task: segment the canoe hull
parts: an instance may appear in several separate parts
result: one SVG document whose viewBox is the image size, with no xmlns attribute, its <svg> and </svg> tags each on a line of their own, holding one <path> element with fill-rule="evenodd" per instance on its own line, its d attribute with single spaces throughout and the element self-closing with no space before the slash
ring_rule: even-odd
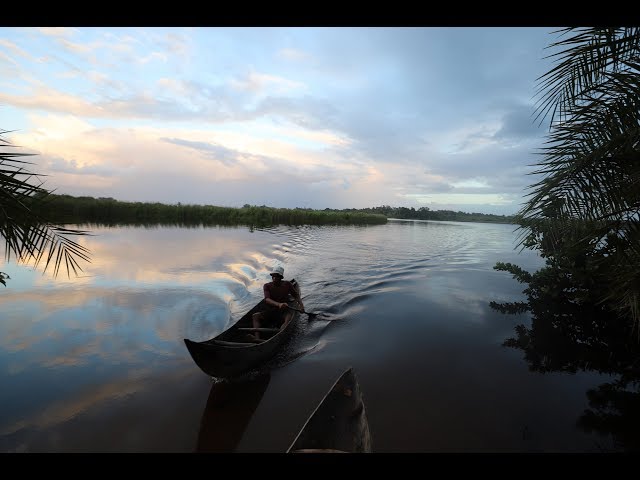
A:
<svg viewBox="0 0 640 480">
<path fill-rule="evenodd" d="M 183 339 L 187 348 L 197 366 L 208 375 L 219 378 L 232 378 L 244 374 L 265 362 L 275 355 L 290 337 L 300 316 L 299 312 L 288 309 L 285 314 L 286 325 L 278 332 L 261 343 L 252 344 L 243 342 L 242 338 L 248 335 L 238 329 L 252 328 L 252 314 L 264 309 L 264 300 L 262 300 L 226 331 L 208 341 L 198 342 L 187 339 Z M 296 301 L 290 301 L 289 305 L 295 308 L 300 308 Z M 291 280 L 295 287 L 299 290 L 299 286 L 295 280 Z"/>
<path fill-rule="evenodd" d="M 335 383 L 308 419 L 287 451 L 296 453 L 313 452 L 333 452 L 366 453 L 371 452 L 371 436 L 361 391 L 353 369 L 349 367 Z"/>
</svg>

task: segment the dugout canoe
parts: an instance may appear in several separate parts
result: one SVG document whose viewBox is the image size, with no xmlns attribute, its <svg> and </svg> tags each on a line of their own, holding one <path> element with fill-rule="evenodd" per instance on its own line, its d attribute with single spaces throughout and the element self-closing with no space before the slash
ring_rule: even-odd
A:
<svg viewBox="0 0 640 480">
<path fill-rule="evenodd" d="M 309 417 L 288 449 L 287 453 L 371 453 L 371 437 L 361 390 L 352 367 L 348 368 L 334 384 Z"/>
<path fill-rule="evenodd" d="M 251 337 L 256 331 L 252 324 L 252 314 L 264 310 L 265 304 L 264 298 L 259 302 L 228 329 L 216 337 L 200 342 L 184 339 L 187 348 L 196 365 L 205 373 L 215 378 L 232 378 L 246 373 L 264 363 L 276 354 L 291 335 L 300 315 L 300 305 L 291 297 L 287 303 L 290 308 L 283 311 L 283 318 L 284 322 L 282 328 L 262 328 L 258 329 L 261 339 L 259 342 Z M 291 282 L 300 293 L 300 287 L 296 280 L 292 278 Z"/>
</svg>

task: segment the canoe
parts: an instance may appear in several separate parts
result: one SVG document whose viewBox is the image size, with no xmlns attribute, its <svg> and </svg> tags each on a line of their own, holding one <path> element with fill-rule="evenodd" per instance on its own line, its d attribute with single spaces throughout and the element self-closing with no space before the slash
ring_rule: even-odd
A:
<svg viewBox="0 0 640 480">
<path fill-rule="evenodd" d="M 287 451 L 289 453 L 371 453 L 371 437 L 361 391 L 356 377 L 353 368 L 349 368 L 342 374 L 309 417 Z"/>
<path fill-rule="evenodd" d="M 261 341 L 253 339 L 251 334 L 255 333 L 252 323 L 252 315 L 266 307 L 264 298 L 228 329 L 214 338 L 200 342 L 184 339 L 187 348 L 197 366 L 208 375 L 218 378 L 232 378 L 243 374 L 262 364 L 275 355 L 281 347 L 290 337 L 299 318 L 300 312 L 296 310 L 301 308 L 295 300 L 291 298 L 287 304 L 292 308 L 283 310 L 283 318 L 285 322 L 281 328 L 263 328 L 259 329 Z M 291 279 L 294 286 L 300 293 L 299 286 L 295 279 Z"/>
</svg>

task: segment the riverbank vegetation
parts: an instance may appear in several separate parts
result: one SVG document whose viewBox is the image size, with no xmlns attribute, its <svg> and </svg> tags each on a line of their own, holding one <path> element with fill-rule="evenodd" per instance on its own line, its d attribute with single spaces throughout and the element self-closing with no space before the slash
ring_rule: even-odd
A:
<svg viewBox="0 0 640 480">
<path fill-rule="evenodd" d="M 68 195 L 51 195 L 47 200 L 39 205 L 43 213 L 59 222 L 74 224 L 100 224 L 104 225 L 129 224 L 216 225 L 236 225 L 265 226 L 281 224 L 290 225 L 339 225 L 362 224 L 382 224 L 387 222 L 385 215 L 355 211 L 327 211 L 297 208 L 289 209 L 247 205 L 239 208 L 205 205 L 193 205 L 134 202 L 119 201 L 112 198 L 75 197 Z"/>
<path fill-rule="evenodd" d="M 340 211 L 356 211 L 366 213 L 381 214 L 388 218 L 424 220 L 447 221 L 476 222 L 499 223 L 516 224 L 517 220 L 515 216 L 475 213 L 468 213 L 460 211 L 444 210 L 432 210 L 427 207 L 421 207 L 417 209 L 404 207 L 378 206 L 378 207 L 361 209 L 357 210 L 351 209 Z"/>
<path fill-rule="evenodd" d="M 537 172 L 543 179 L 530 187 L 532 192 L 519 217 L 521 246 L 537 250 L 545 260 L 545 267 L 532 274 L 511 263 L 498 262 L 494 269 L 507 272 L 524 285 L 525 301 L 505 303 L 491 302 L 491 307 L 505 313 L 531 312 L 531 323 L 518 325 L 515 337 L 506 340 L 503 345 L 522 350 L 531 370 L 541 373 L 591 371 L 612 375 L 613 380 L 587 393 L 590 407 L 577 422 L 580 428 L 612 437 L 611 449 L 640 451 L 640 433 L 626 425 L 635 425 L 640 417 L 640 148 L 640 28 L 588 28 L 566 29 L 564 39 L 552 45 L 562 50 L 555 55 L 560 63 L 540 79 L 543 96 L 538 112 L 542 116 L 551 111 L 550 135 Z"/>
<path fill-rule="evenodd" d="M 263 226 L 280 224 L 293 225 L 316 225 L 383 224 L 390 218 L 428 220 L 471 221 L 509 223 L 513 223 L 513 217 L 448 211 L 432 211 L 425 207 L 419 209 L 387 206 L 361 209 L 329 209 L 317 210 L 305 208 L 296 208 L 290 209 L 248 205 L 239 208 L 208 205 L 187 205 L 179 203 L 172 205 L 155 202 L 131 202 L 121 201 L 111 198 L 96 198 L 88 196 L 76 197 L 68 195 L 50 195 L 45 202 L 40 202 L 38 207 L 44 215 L 58 222 L 70 224 L 101 224 L 108 225 L 123 224 L 244 225 Z"/>
<path fill-rule="evenodd" d="M 584 294 L 605 305 L 623 317 L 640 322 L 640 176 L 640 28 L 586 28 L 564 29 L 565 38 L 553 44 L 558 50 L 558 65 L 539 79 L 542 97 L 537 114 L 543 118 L 552 111 L 547 143 L 536 174 L 542 179 L 530 187 L 530 196 L 519 215 L 522 246 L 539 251 L 548 264 L 539 275 L 553 275 L 565 278 L 570 292 L 586 290 Z M 517 276 L 517 271 L 502 266 L 497 266 Z"/>
</svg>

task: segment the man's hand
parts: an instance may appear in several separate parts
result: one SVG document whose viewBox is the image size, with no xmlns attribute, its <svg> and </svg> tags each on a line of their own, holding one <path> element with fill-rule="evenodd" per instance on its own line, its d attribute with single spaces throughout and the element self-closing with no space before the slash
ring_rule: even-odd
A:
<svg viewBox="0 0 640 480">
<path fill-rule="evenodd" d="M 283 302 L 284 303 L 279 303 L 278 308 L 281 309 L 287 308 L 288 304 Z"/>
</svg>

